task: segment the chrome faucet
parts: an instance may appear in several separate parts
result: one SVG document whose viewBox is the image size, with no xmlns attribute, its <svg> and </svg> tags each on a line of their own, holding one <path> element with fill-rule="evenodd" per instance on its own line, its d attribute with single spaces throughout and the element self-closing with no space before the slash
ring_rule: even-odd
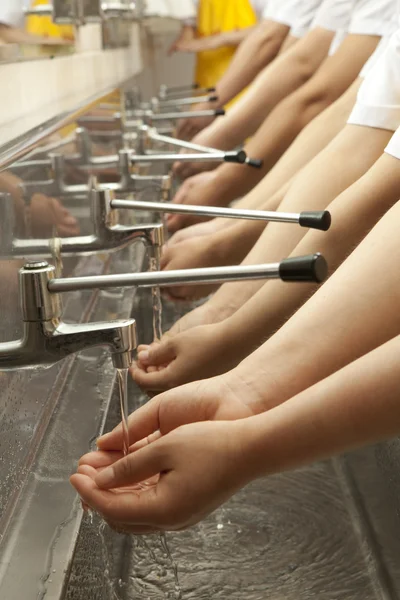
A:
<svg viewBox="0 0 400 600">
<path fill-rule="evenodd" d="M 168 86 L 164 84 L 160 85 L 158 96 L 162 98 L 170 97 L 171 95 L 175 95 L 195 93 L 212 93 L 217 90 L 214 88 L 200 88 L 199 84 L 193 84 L 178 86 Z"/>
<path fill-rule="evenodd" d="M 184 97 L 180 98 L 172 97 L 165 99 L 157 98 L 155 97 L 150 100 L 150 103 L 142 103 L 141 108 L 153 110 L 153 113 L 158 113 L 168 108 L 177 108 L 181 107 L 194 105 L 200 102 L 203 103 L 212 103 L 218 101 L 218 96 L 214 95 L 202 95 L 204 96 L 190 97 Z"/>
<path fill-rule="evenodd" d="M 21 340 L 0 344 L 0 369 L 11 370 L 41 366 L 49 366 L 69 355 L 94 346 L 106 346 L 110 348 L 114 366 L 118 368 L 128 368 L 132 362 L 132 351 L 136 348 L 135 321 L 131 320 L 81 325 L 70 325 L 62 322 L 62 305 L 60 296 L 62 292 L 121 287 L 168 287 L 172 286 L 260 279 L 280 279 L 293 282 L 323 282 L 327 275 L 327 263 L 320 253 L 308 256 L 287 259 L 279 263 L 250 266 L 221 267 L 175 271 L 153 272 L 66 278 L 55 279 L 55 268 L 44 262 L 30 263 L 20 270 L 19 279 L 21 304 L 24 326 L 24 334 Z"/>
<path fill-rule="evenodd" d="M 118 368 L 129 368 L 132 363 L 132 352 L 137 346 L 135 321 L 131 319 L 112 322 L 104 322 L 84 324 L 67 324 L 62 321 L 62 306 L 60 294 L 49 294 L 48 285 L 55 275 L 55 268 L 44 262 L 35 262 L 26 265 L 19 273 L 20 299 L 24 329 L 23 336 L 20 340 L 0 344 L 0 370 L 14 370 L 24 368 L 48 367 L 70 355 L 95 346 L 107 346 L 110 350 L 114 366 Z"/>
<path fill-rule="evenodd" d="M 1 252 L 3 256 L 9 256 L 15 258 L 23 258 L 31 256 L 38 258 L 47 258 L 52 256 L 56 250 L 62 257 L 66 256 L 87 255 L 105 251 L 112 252 L 122 249 L 139 240 L 143 242 L 149 250 L 160 249 L 164 242 L 163 224 L 154 224 L 131 226 L 123 226 L 116 223 L 115 214 L 111 207 L 112 192 L 108 190 L 98 190 L 94 185 L 89 193 L 92 219 L 95 231 L 90 235 L 60 238 L 56 238 L 57 248 L 54 248 L 55 239 L 14 239 L 6 234 L 1 242 Z"/>
<path fill-rule="evenodd" d="M 304 211 L 300 213 L 287 213 L 272 211 L 253 210 L 189 205 L 175 204 L 163 202 L 149 202 L 137 200 L 116 199 L 113 193 L 103 197 L 109 204 L 109 208 L 119 210 L 150 211 L 159 213 L 182 214 L 216 218 L 216 217 L 238 219 L 259 220 L 269 222 L 281 222 L 298 224 L 302 227 L 326 231 L 330 228 L 331 222 L 331 214 L 327 211 Z"/>
<path fill-rule="evenodd" d="M 120 150 L 118 154 L 102 157 L 93 157 L 88 168 L 94 168 L 99 171 L 103 168 L 109 168 L 115 166 L 120 175 L 120 180 L 115 183 L 97 184 L 97 189 L 105 191 L 110 190 L 122 193 L 139 192 L 149 187 L 153 187 L 159 190 L 163 200 L 168 201 L 170 198 L 170 193 L 172 184 L 171 177 L 167 175 L 158 175 L 144 176 L 131 173 L 132 162 L 130 158 L 132 151 L 127 149 Z M 20 185 L 25 196 L 28 196 L 36 191 L 59 197 L 75 197 L 81 195 L 87 195 L 90 190 L 90 184 L 69 184 L 65 183 L 66 160 L 64 155 L 60 154 L 52 154 L 50 159 L 53 175 L 52 179 L 44 181 L 39 181 L 25 182 Z"/>
<path fill-rule="evenodd" d="M 104 289 L 120 287 L 166 287 L 215 283 L 221 283 L 245 280 L 278 279 L 289 282 L 311 282 L 320 283 L 325 280 L 328 270 L 327 263 L 320 253 L 311 255 L 286 259 L 277 263 L 254 265 L 205 268 L 170 271 L 154 271 L 142 273 L 133 273 L 109 275 L 65 278 L 51 279 L 48 284 L 48 293 L 55 293 L 96 289 Z"/>
<path fill-rule="evenodd" d="M 174 121 L 182 119 L 188 119 L 200 117 L 217 117 L 226 115 L 224 109 L 189 111 L 174 111 L 162 113 L 155 113 L 150 110 L 139 109 L 127 112 L 127 120 L 124 126 L 125 130 L 128 131 L 133 127 L 137 127 L 140 122 L 146 125 L 152 126 L 156 123 L 164 121 Z"/>
</svg>

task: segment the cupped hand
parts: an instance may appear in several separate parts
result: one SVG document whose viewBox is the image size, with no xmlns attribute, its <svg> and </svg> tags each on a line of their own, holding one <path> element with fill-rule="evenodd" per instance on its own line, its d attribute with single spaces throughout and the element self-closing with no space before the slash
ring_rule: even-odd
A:
<svg viewBox="0 0 400 600">
<path fill-rule="evenodd" d="M 153 531 L 181 530 L 198 523 L 227 500 L 251 480 L 251 465 L 246 444 L 246 418 L 235 422 L 220 421 L 189 424 L 176 429 L 121 459 L 117 459 L 111 466 L 99 472 L 91 467 L 72 476 L 71 481 L 85 504 L 100 514 L 117 530 L 129 533 L 141 534 Z M 160 476 L 156 484 L 137 490 L 136 485 L 155 476 Z"/>
</svg>

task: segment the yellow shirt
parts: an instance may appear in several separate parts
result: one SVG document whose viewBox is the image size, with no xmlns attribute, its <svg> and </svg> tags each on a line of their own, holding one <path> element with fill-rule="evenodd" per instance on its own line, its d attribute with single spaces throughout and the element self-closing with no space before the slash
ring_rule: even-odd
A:
<svg viewBox="0 0 400 600">
<path fill-rule="evenodd" d="M 51 16 L 41 16 L 31 15 L 27 17 L 26 24 L 26 31 L 31 34 L 49 38 L 61 38 L 65 40 L 74 41 L 75 37 L 75 31 L 73 26 L 65 25 L 58 25 L 53 22 Z M 48 4 L 48 0 L 32 0 L 32 8 L 44 4 Z"/>
<path fill-rule="evenodd" d="M 257 16 L 249 0 L 200 0 L 197 21 L 197 27 L 198 35 L 202 37 L 214 35 L 225 32 L 248 28 L 254 26 L 257 22 Z M 232 47 L 219 48 L 219 49 L 200 52 L 197 57 L 196 77 L 195 81 L 202 87 L 214 87 L 218 81 L 226 71 L 234 55 L 236 48 Z"/>
</svg>

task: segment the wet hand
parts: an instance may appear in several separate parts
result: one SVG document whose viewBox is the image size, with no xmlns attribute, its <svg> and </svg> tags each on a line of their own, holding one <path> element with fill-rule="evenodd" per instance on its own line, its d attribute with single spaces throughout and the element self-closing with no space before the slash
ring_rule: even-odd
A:
<svg viewBox="0 0 400 600">
<path fill-rule="evenodd" d="M 79 235 L 79 226 L 77 221 L 58 199 L 49 197 L 43 194 L 34 194 L 31 200 L 30 207 L 32 228 L 35 235 L 52 236 L 54 228 L 57 232 L 57 235 L 61 237 L 70 237 Z"/>
<path fill-rule="evenodd" d="M 198 133 L 210 125 L 216 118 L 216 116 L 199 116 L 183 119 L 181 119 L 177 124 L 176 136 L 180 139 L 187 141 L 191 141 Z M 192 111 L 202 111 L 220 108 L 214 103 L 207 102 L 209 103 L 200 103 L 193 106 Z"/>
<path fill-rule="evenodd" d="M 141 388 L 154 392 L 174 388 L 186 383 L 215 376 L 226 372 L 236 365 L 236 355 L 237 345 L 232 345 L 225 334 L 225 328 L 223 324 L 198 326 L 173 336 L 164 336 L 162 340 L 149 346 L 142 345 L 138 349 L 138 360 L 132 367 L 131 372 L 133 379 Z"/>
<path fill-rule="evenodd" d="M 202 173 L 188 179 L 182 184 L 174 198 L 172 203 L 179 204 L 209 206 L 219 206 L 220 195 L 218 191 L 217 178 L 217 171 Z M 167 218 L 167 226 L 169 231 L 173 233 L 181 229 L 199 222 L 210 220 L 205 217 L 199 217 L 187 215 L 171 214 Z"/>
<path fill-rule="evenodd" d="M 154 531 L 181 530 L 198 523 L 228 499 L 251 479 L 248 467 L 251 462 L 245 440 L 249 438 L 246 425 L 247 418 L 232 422 L 225 421 L 196 423 L 180 427 L 121 459 L 116 459 L 112 466 L 98 472 L 94 467 L 87 467 L 70 478 L 84 503 L 100 514 L 113 526 L 120 531 L 138 534 Z M 155 485 L 138 490 L 137 484 L 155 476 L 159 477 Z"/>
<path fill-rule="evenodd" d="M 209 267 L 222 265 L 222 261 L 218 251 L 214 250 L 213 239 L 208 236 L 203 237 L 198 237 L 184 241 L 171 247 L 167 247 L 162 254 L 161 265 L 161 269 L 169 271 L 174 270 Z M 167 289 L 169 298 L 173 300 L 192 300 L 206 297 L 218 288 L 218 284 L 198 284 L 200 285 L 174 286 Z"/>
</svg>

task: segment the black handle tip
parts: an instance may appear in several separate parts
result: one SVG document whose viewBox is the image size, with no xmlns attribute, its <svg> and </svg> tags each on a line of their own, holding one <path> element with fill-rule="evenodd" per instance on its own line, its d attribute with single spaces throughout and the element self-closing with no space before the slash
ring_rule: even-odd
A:
<svg viewBox="0 0 400 600">
<path fill-rule="evenodd" d="M 280 265 L 279 272 L 280 277 L 283 281 L 300 282 L 313 282 L 320 283 L 324 281 L 328 274 L 328 266 L 326 260 L 320 253 L 316 253 L 316 254 L 300 257 L 291 258 L 283 260 Z"/>
<path fill-rule="evenodd" d="M 263 160 L 259 159 L 255 159 L 247 158 L 246 160 L 246 164 L 251 167 L 259 169 L 262 168 L 263 164 Z"/>
<path fill-rule="evenodd" d="M 300 215 L 299 224 L 303 227 L 315 229 L 323 231 L 328 231 L 331 225 L 331 214 L 327 211 L 317 211 L 311 212 L 302 212 Z"/>
<path fill-rule="evenodd" d="M 214 87 L 208 87 L 210 88 L 206 88 L 206 92 L 209 93 L 214 93 L 216 92 L 216 88 Z"/>
<path fill-rule="evenodd" d="M 219 109 L 215 110 L 215 116 L 224 116 L 226 113 L 225 109 Z"/>
<path fill-rule="evenodd" d="M 239 151 L 226 152 L 224 158 L 225 162 L 233 163 L 242 164 L 246 163 L 247 157 L 245 150 L 241 150 Z"/>
<path fill-rule="evenodd" d="M 218 96 L 214 95 L 212 97 L 211 95 L 208 99 L 208 102 L 214 102 L 218 101 L 219 97 L 218 99 Z"/>
</svg>

